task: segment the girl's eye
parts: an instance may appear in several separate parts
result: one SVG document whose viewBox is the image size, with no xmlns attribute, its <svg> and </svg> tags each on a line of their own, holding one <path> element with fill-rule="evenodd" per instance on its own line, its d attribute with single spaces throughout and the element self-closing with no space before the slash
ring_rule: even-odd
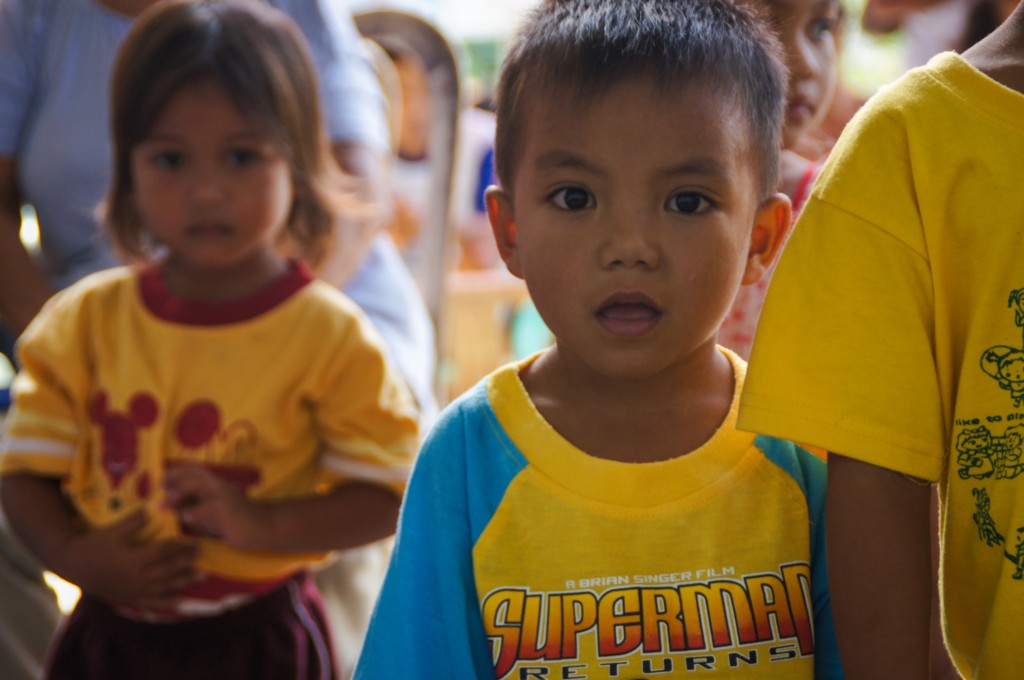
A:
<svg viewBox="0 0 1024 680">
<path fill-rule="evenodd" d="M 575 211 L 593 207 L 595 203 L 594 198 L 587 190 L 580 187 L 568 187 L 557 190 L 551 197 L 551 200 L 559 209 Z"/>
<path fill-rule="evenodd" d="M 228 153 L 228 163 L 233 166 L 244 166 L 254 164 L 259 158 L 259 153 L 250 149 L 236 149 Z"/>
<path fill-rule="evenodd" d="M 181 167 L 184 163 L 184 156 L 180 153 L 172 151 L 164 151 L 154 155 L 152 159 L 153 163 L 159 168 L 164 169 L 175 169 Z"/>
<path fill-rule="evenodd" d="M 669 211 L 683 214 L 692 215 L 702 214 L 712 207 L 711 202 L 701 194 L 690 191 L 685 191 L 674 195 L 670 198 L 666 206 Z"/>
<path fill-rule="evenodd" d="M 810 35 L 814 38 L 820 38 L 825 35 L 833 32 L 835 27 L 836 21 L 834 17 L 823 17 L 813 23 L 810 27 Z"/>
</svg>

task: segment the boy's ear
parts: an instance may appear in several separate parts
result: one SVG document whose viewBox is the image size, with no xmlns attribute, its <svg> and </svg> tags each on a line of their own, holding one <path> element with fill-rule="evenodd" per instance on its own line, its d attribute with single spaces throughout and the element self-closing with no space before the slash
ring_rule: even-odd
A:
<svg viewBox="0 0 1024 680">
<path fill-rule="evenodd" d="M 496 186 L 490 186 L 485 192 L 485 200 L 489 219 L 497 248 L 510 273 L 517 277 L 522 278 L 519 262 L 518 231 L 513 212 L 511 197 L 506 191 Z"/>
<path fill-rule="evenodd" d="M 765 200 L 757 210 L 751 236 L 746 266 L 742 280 L 742 284 L 751 284 L 759 281 L 775 260 L 787 238 L 791 227 L 791 202 L 785 194 L 777 193 Z"/>
</svg>

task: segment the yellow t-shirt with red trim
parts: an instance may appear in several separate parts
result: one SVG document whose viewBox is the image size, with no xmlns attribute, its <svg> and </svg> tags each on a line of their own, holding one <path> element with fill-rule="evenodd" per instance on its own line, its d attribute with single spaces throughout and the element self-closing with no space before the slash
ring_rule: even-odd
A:
<svg viewBox="0 0 1024 680">
<path fill-rule="evenodd" d="M 172 465 L 201 464 L 239 487 L 251 498 L 266 501 L 309 495 L 349 480 L 380 484 L 402 493 L 418 443 L 416 410 L 399 376 L 386 360 L 376 331 L 350 300 L 297 265 L 262 291 L 229 303 L 202 303 L 174 298 L 163 287 L 158 269 L 117 268 L 91 276 L 54 297 L 18 341 L 22 368 L 12 384 L 13 403 L 0 453 L 0 473 L 23 472 L 63 479 L 72 504 L 92 527 L 105 526 L 144 506 L 151 519 L 144 535 L 153 540 L 182 534 L 176 516 L 163 506 L 162 477 Z M 259 553 L 234 549 L 217 540 L 195 537 L 201 546 L 197 566 L 209 577 L 195 594 L 197 610 L 236 594 L 259 590 L 325 555 Z"/>
</svg>

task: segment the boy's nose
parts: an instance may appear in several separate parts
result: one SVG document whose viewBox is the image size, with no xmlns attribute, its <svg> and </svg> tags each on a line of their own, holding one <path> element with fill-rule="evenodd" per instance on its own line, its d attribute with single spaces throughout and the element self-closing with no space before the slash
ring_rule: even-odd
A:
<svg viewBox="0 0 1024 680">
<path fill-rule="evenodd" d="M 632 222 L 618 225 L 609 229 L 607 237 L 602 245 L 599 255 L 602 267 L 607 268 L 623 267 L 628 268 L 638 267 L 648 269 L 656 268 L 660 261 L 660 251 L 652 230 L 637 225 L 636 220 Z"/>
</svg>

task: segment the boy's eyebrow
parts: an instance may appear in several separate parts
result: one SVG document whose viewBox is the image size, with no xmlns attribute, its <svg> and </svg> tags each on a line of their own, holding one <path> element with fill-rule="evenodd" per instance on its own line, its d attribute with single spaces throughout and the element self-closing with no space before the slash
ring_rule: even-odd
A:
<svg viewBox="0 0 1024 680">
<path fill-rule="evenodd" d="M 568 168 L 584 170 L 597 175 L 608 175 L 607 171 L 572 152 L 558 149 L 542 153 L 533 163 L 537 170 L 560 169 Z M 670 176 L 691 175 L 718 177 L 726 177 L 729 173 L 728 169 L 718 160 L 712 157 L 700 157 L 685 161 L 676 165 L 669 166 L 659 171 L 662 176 Z"/>
<path fill-rule="evenodd" d="M 718 159 L 711 157 L 702 157 L 683 162 L 677 165 L 670 166 L 661 171 L 664 176 L 691 175 L 718 177 L 723 178 L 728 176 L 729 170 Z"/>
<path fill-rule="evenodd" d="M 606 171 L 576 154 L 569 151 L 557 149 L 546 152 L 537 157 L 534 163 L 535 168 L 539 170 L 572 168 L 585 170 L 591 173 L 601 175 L 608 175 Z"/>
</svg>

